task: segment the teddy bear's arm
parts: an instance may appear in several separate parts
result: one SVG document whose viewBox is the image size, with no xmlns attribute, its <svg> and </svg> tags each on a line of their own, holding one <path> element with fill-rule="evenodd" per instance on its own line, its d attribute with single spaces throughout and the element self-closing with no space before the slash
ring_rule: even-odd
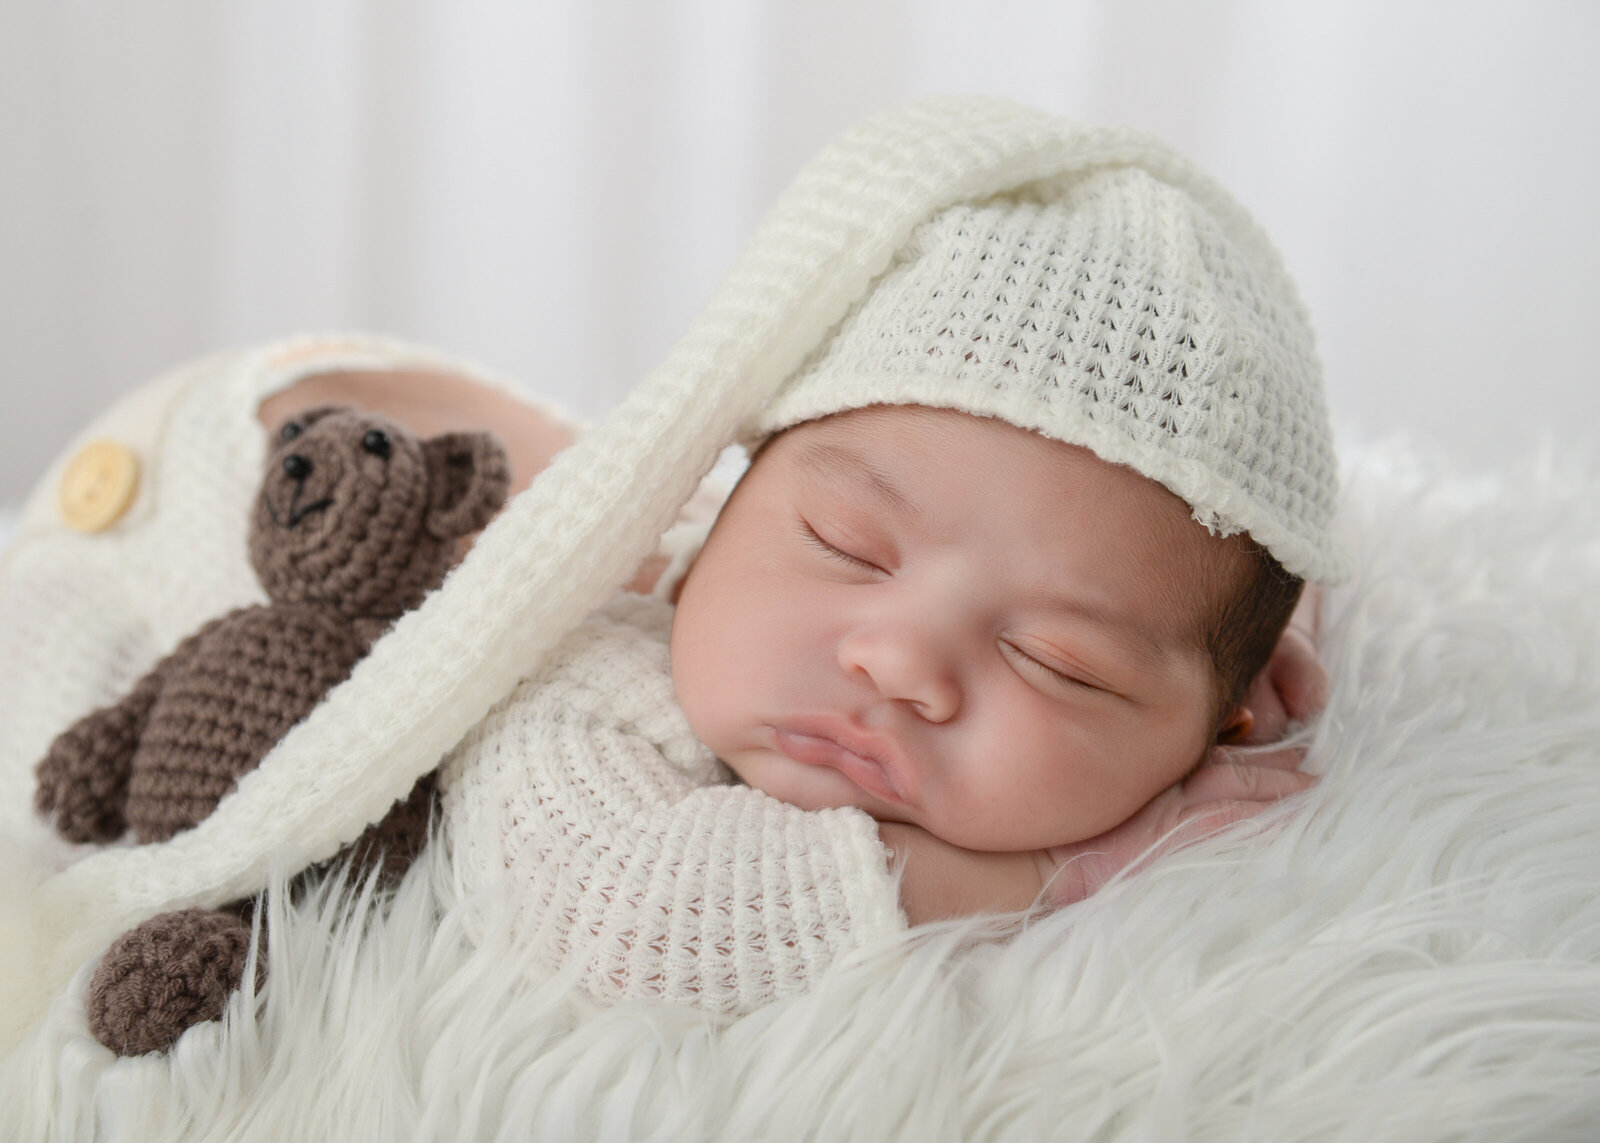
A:
<svg viewBox="0 0 1600 1143">
<path fill-rule="evenodd" d="M 107 843 L 119 839 L 127 829 L 125 810 L 132 760 L 154 704 L 173 665 L 190 655 L 197 639 L 193 635 L 140 679 L 131 692 L 119 701 L 88 714 L 59 735 L 36 768 L 35 808 L 43 816 L 55 815 L 55 828 L 67 841 Z"/>
</svg>

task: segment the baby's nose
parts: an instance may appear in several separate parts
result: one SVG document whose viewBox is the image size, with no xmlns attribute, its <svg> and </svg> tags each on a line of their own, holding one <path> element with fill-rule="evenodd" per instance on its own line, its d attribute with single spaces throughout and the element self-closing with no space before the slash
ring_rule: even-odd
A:
<svg viewBox="0 0 1600 1143">
<path fill-rule="evenodd" d="M 934 723 L 944 723 L 955 717 L 962 704 L 962 688 L 952 653 L 927 634 L 909 628 L 886 625 L 852 632 L 840 641 L 839 664 L 848 674 L 863 674 L 885 698 L 910 705 L 923 719 Z"/>
</svg>

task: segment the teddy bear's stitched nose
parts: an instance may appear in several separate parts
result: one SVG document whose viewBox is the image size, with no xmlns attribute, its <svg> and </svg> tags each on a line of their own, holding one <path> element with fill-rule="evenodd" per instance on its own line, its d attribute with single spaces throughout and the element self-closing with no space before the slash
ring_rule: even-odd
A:
<svg viewBox="0 0 1600 1143">
<path fill-rule="evenodd" d="M 313 468 L 311 461 L 302 455 L 292 454 L 284 458 L 282 465 L 283 470 L 288 477 L 297 481 L 302 481 L 312 472 Z"/>
</svg>

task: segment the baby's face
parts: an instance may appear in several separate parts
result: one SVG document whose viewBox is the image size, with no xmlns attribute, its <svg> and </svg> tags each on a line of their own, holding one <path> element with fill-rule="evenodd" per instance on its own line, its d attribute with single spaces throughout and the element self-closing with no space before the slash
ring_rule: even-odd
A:
<svg viewBox="0 0 1600 1143">
<path fill-rule="evenodd" d="M 1214 676 L 1194 629 L 1227 574 L 1228 551 L 1193 520 L 1183 503 L 1151 480 L 1092 454 L 994 420 L 917 407 L 881 407 L 839 415 L 789 430 L 764 450 L 729 501 L 683 587 L 672 633 L 672 669 L 678 695 L 694 732 L 748 784 L 805 809 L 857 806 L 879 819 L 913 823 L 960 847 L 991 851 L 1034 849 L 1090 838 L 1121 822 L 1200 760 L 1213 734 Z"/>
</svg>

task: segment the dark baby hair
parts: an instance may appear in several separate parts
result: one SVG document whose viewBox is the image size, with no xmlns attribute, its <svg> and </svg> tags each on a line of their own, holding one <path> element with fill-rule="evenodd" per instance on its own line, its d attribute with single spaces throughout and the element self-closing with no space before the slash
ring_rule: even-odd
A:
<svg viewBox="0 0 1600 1143">
<path fill-rule="evenodd" d="M 1201 641 L 1214 667 L 1217 683 L 1215 726 L 1219 730 L 1245 696 L 1253 680 L 1269 660 L 1301 597 L 1304 581 L 1285 570 L 1273 556 L 1250 539 L 1241 539 L 1249 567 L 1232 592 L 1223 595 L 1210 614 L 1203 618 Z"/>
</svg>

